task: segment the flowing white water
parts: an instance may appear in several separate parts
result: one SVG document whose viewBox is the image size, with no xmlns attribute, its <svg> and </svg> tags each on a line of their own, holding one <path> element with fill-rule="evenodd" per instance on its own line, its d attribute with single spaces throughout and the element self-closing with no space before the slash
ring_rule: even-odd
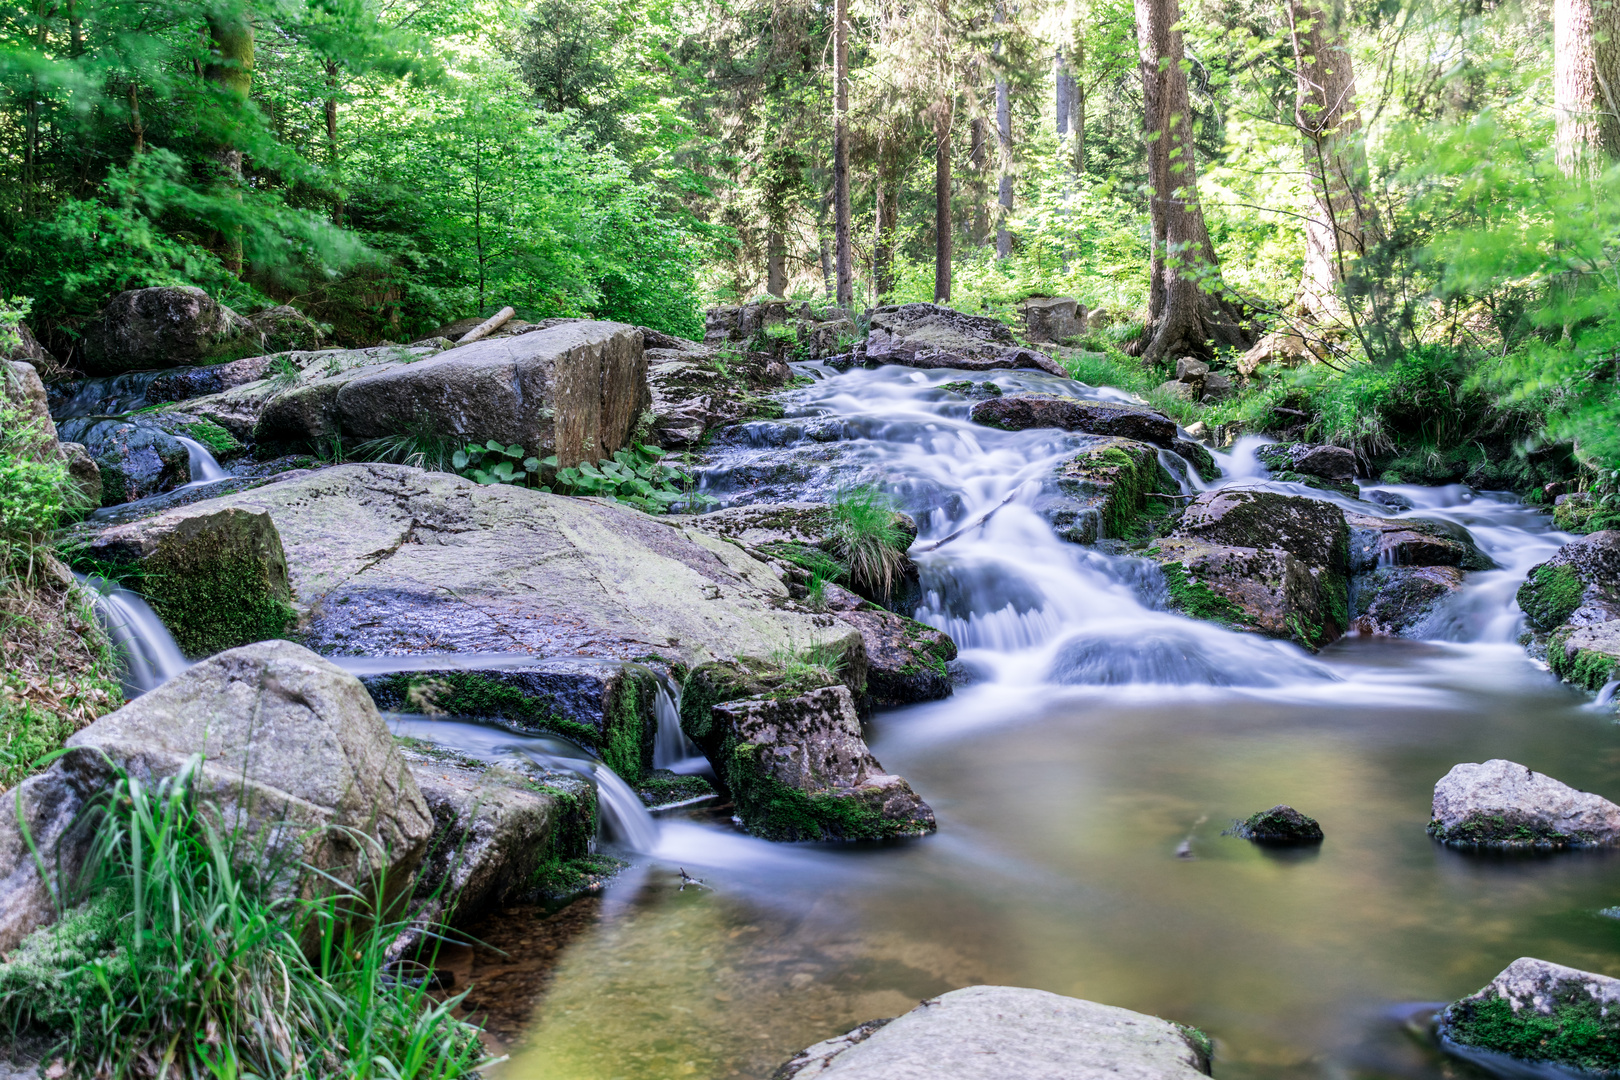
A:
<svg viewBox="0 0 1620 1080">
<path fill-rule="evenodd" d="M 207 448 L 196 440 L 182 436 L 173 437 L 188 450 L 190 480 L 184 487 L 193 487 L 228 478 L 230 474 L 222 467 Z"/>
<path fill-rule="evenodd" d="M 602 838 L 638 853 L 651 853 L 659 843 L 659 827 L 637 794 L 613 770 L 564 739 L 519 735 L 498 726 L 453 719 L 432 718 L 409 714 L 384 714 L 391 730 L 398 735 L 452 747 L 458 751 L 487 761 L 517 754 L 544 768 L 575 773 L 596 786 Z"/>
<path fill-rule="evenodd" d="M 680 687 L 660 676 L 655 701 L 656 726 L 653 762 L 655 768 L 666 769 L 679 773 L 691 773 L 705 770 L 709 765 L 700 750 L 683 731 L 680 720 Z"/>
<path fill-rule="evenodd" d="M 161 620 L 139 595 L 101 578 L 75 575 L 94 595 L 94 607 L 113 640 L 124 670 L 123 681 L 126 694 L 132 696 L 154 689 L 190 666 Z"/>
</svg>

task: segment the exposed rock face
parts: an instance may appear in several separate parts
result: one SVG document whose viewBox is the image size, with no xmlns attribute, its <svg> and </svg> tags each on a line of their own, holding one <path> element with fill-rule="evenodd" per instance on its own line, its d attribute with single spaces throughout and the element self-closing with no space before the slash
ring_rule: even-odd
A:
<svg viewBox="0 0 1620 1080">
<path fill-rule="evenodd" d="M 873 312 L 864 351 L 867 364 L 899 364 L 922 368 L 954 368 L 968 370 L 986 370 L 1000 368 L 1033 368 L 1066 378 L 1066 370 L 1045 354 L 1017 346 L 1009 329 L 997 320 L 964 314 L 936 304 L 917 303 L 880 307 Z"/>
<path fill-rule="evenodd" d="M 1140 1013 L 1032 989 L 980 985 L 956 990 L 924 1002 L 912 1011 L 893 1020 L 868 1022 L 841 1036 L 810 1046 L 774 1072 L 772 1080 L 995 1080 L 1195 1080 L 1210 1073 L 1210 1047 L 1207 1039 L 1193 1029 Z"/>
<path fill-rule="evenodd" d="M 186 447 L 159 426 L 149 422 L 91 418 L 63 420 L 60 432 L 84 447 L 95 462 L 101 483 L 101 505 L 112 506 L 161 493 L 191 482 L 190 454 Z"/>
<path fill-rule="evenodd" d="M 50 415 L 47 391 L 31 362 L 0 360 L 0 400 L 19 411 L 21 424 L 32 425 L 34 431 L 32 453 L 39 461 L 57 457 L 65 463 L 69 476 L 78 486 L 78 505 L 90 507 L 100 506 L 102 497 L 102 484 L 99 467 L 81 443 L 59 441 L 59 432 Z"/>
<path fill-rule="evenodd" d="M 258 442 L 310 443 L 349 433 L 339 407 L 339 395 L 347 385 L 363 377 L 397 370 L 404 364 L 418 362 L 438 354 L 433 348 L 386 347 L 310 354 L 285 354 L 288 360 L 301 367 L 301 374 L 290 381 L 274 377 L 266 383 L 246 384 L 228 398 L 258 404 L 258 413 L 252 428 L 252 438 Z M 204 402 L 190 402 L 189 409 L 204 408 Z"/>
<path fill-rule="evenodd" d="M 1484 762 L 1455 765 L 1435 786 L 1430 834 L 1442 842 L 1454 847 L 1503 849 L 1526 848 L 1548 849 L 1611 845 L 1620 837 L 1620 807 L 1594 794 L 1579 791 L 1519 764 L 1499 758 Z"/>
<path fill-rule="evenodd" d="M 1288 805 L 1280 804 L 1267 810 L 1258 812 L 1244 820 L 1235 822 L 1230 834 L 1262 845 L 1281 846 L 1317 845 L 1323 841 L 1324 835 L 1319 823 Z"/>
<path fill-rule="evenodd" d="M 1272 473 L 1273 479 L 1301 483 L 1326 490 L 1338 491 L 1353 498 L 1359 497 L 1359 488 L 1354 483 L 1356 464 L 1353 452 L 1338 446 L 1297 443 L 1266 444 L 1256 449 L 1256 458 Z"/>
<path fill-rule="evenodd" d="M 1246 378 L 1252 376 L 1262 367 L 1271 366 L 1290 368 L 1318 361 L 1327 354 L 1326 344 L 1317 340 L 1308 341 L 1299 334 L 1289 330 L 1279 330 L 1267 334 L 1236 362 L 1236 369 Z"/>
<path fill-rule="evenodd" d="M 539 656 L 654 657 L 690 665 L 719 657 L 766 656 L 824 645 L 859 649 L 859 636 L 832 616 L 787 611 L 788 589 L 771 566 L 713 535 L 677 527 L 625 507 L 502 485 L 485 487 L 455 476 L 394 465 L 364 463 L 284 476 L 264 486 L 172 511 L 186 517 L 232 508 L 270 513 L 285 550 L 294 601 L 306 616 L 308 641 L 327 650 L 378 655 L 430 652 L 528 652 Z"/>
<path fill-rule="evenodd" d="M 1150 408 L 1113 402 L 1074 399 L 1057 395 L 1017 394 L 980 402 L 972 406 L 971 417 L 974 422 L 1010 431 L 1019 431 L 1034 428 L 1051 428 L 1122 437 L 1169 447 L 1177 436 L 1174 422 Z"/>
<path fill-rule="evenodd" d="M 103 484 L 99 466 L 83 444 L 76 442 L 63 442 L 58 444 L 67 464 L 69 476 L 77 486 L 80 500 L 84 506 L 95 507 L 100 506 L 104 497 Z"/>
<path fill-rule="evenodd" d="M 1432 617 L 1442 603 L 1462 588 L 1464 571 L 1455 566 L 1395 566 L 1376 569 L 1355 578 L 1352 616 L 1353 628 L 1359 633 L 1377 636 L 1402 637 L 1422 637 Z"/>
<path fill-rule="evenodd" d="M 381 709 L 402 712 L 432 711 L 501 721 L 522 730 L 559 734 L 592 752 L 629 783 L 635 784 L 652 765 L 656 725 L 655 700 L 659 687 L 653 671 L 639 665 L 571 659 L 553 659 L 524 662 L 516 658 L 506 667 L 453 667 L 448 658 L 442 667 L 362 675 L 362 679 Z M 387 667 L 388 658 L 378 658 L 369 667 Z"/>
<path fill-rule="evenodd" d="M 23 362 L 50 370 L 55 368 L 57 361 L 53 354 L 44 348 L 26 323 L 19 323 L 15 329 L 19 342 L 8 354 L 0 358 L 0 360 Z"/>
<path fill-rule="evenodd" d="M 428 758 L 409 752 L 411 770 L 434 821 L 433 836 L 416 878 L 415 897 L 431 906 L 417 916 L 424 923 L 463 924 L 485 912 L 525 899 L 536 890 L 538 872 L 549 859 L 579 857 L 587 853 L 591 816 L 589 805 L 579 806 L 591 798 L 588 785 L 576 785 L 584 790 L 568 792 L 536 784 L 521 772 L 493 765 Z"/>
<path fill-rule="evenodd" d="M 1526 956 L 1515 961 L 1481 990 L 1448 1006 L 1439 1017 L 1438 1032 L 1442 1040 L 1462 1047 L 1504 1054 L 1527 1062 L 1546 1063 L 1597 1075 L 1611 1075 L 1620 1070 L 1620 980 Z"/>
<path fill-rule="evenodd" d="M 1176 532 L 1148 552 L 1163 568 L 1173 604 L 1186 614 L 1293 640 L 1313 650 L 1332 642 L 1348 628 L 1348 527 L 1337 508 L 1323 501 L 1265 490 L 1228 487 L 1200 494 L 1188 507 Z"/>
<path fill-rule="evenodd" d="M 1620 531 L 1608 530 L 1581 537 L 1559 549 L 1548 561 L 1533 568 L 1518 592 L 1518 600 L 1532 629 L 1548 633 L 1563 625 L 1588 626 L 1620 619 Z"/>
<path fill-rule="evenodd" d="M 1547 635 L 1547 662 L 1561 678 L 1591 690 L 1598 690 L 1620 672 L 1620 531 L 1608 530 L 1587 535 L 1565 545 L 1546 562 L 1532 568 L 1516 597 L 1531 629 Z"/>
<path fill-rule="evenodd" d="M 632 326 L 606 322 L 573 322 L 507 338 L 486 340 L 447 351 L 429 359 L 360 375 L 338 389 L 337 406 L 344 435 L 365 439 L 418 430 L 462 438 L 495 439 L 543 456 L 556 455 L 561 466 L 597 461 L 626 446 L 639 418 L 652 406 L 641 330 Z"/>
<path fill-rule="evenodd" d="M 1479 548 L 1466 528 L 1458 524 L 1440 519 L 1414 518 L 1389 519 L 1344 510 L 1343 515 L 1350 529 L 1349 545 L 1351 570 L 1361 571 L 1383 566 L 1453 566 L 1465 571 L 1493 569 L 1496 563 Z"/>
<path fill-rule="evenodd" d="M 703 718 L 683 706 L 683 726 L 716 768 L 717 775 L 729 790 L 748 831 L 772 840 L 875 839 L 928 833 L 935 829 L 934 813 L 911 789 L 903 778 L 885 772 L 866 746 L 850 690 L 841 684 L 789 696 L 781 693 L 712 704 Z"/>
<path fill-rule="evenodd" d="M 954 641 L 943 632 L 905 616 L 881 608 L 834 584 L 825 586 L 826 605 L 840 619 L 861 632 L 867 660 L 866 697 L 876 705 L 896 705 L 943 699 L 954 691 L 947 664 L 958 656 Z"/>
<path fill-rule="evenodd" d="M 792 372 L 787 365 L 758 352 L 727 353 L 722 357 L 713 348 L 644 329 L 654 432 L 663 448 L 695 447 L 710 429 L 760 415 L 780 415 L 780 407 L 764 395 L 792 380 Z"/>
<path fill-rule="evenodd" d="M 105 530 L 89 545 L 88 554 L 99 562 L 140 571 L 140 588 L 186 655 L 200 656 L 285 635 L 296 620 L 281 539 L 268 513 L 234 508 L 197 512 L 187 508 Z"/>
<path fill-rule="evenodd" d="M 1174 492 L 1177 486 L 1161 473 L 1157 447 L 1125 438 L 1104 438 L 1063 463 L 1056 471 L 1052 483 L 1056 492 L 1041 499 L 1040 511 L 1063 539 L 1080 544 L 1093 544 L 1103 538 L 1124 538 L 1147 502 L 1149 491 Z"/>
<path fill-rule="evenodd" d="M 88 837 L 74 819 L 111 781 L 109 761 L 148 783 L 179 773 L 194 755 L 205 754 L 196 790 L 224 821 L 265 839 L 273 849 L 363 888 L 386 870 L 387 905 L 406 887 L 427 846 L 433 823 L 424 799 L 368 694 L 358 681 L 319 656 L 288 642 L 268 642 L 232 650 L 204 661 L 69 738 L 67 755 L 17 788 L 22 817 L 46 862 L 72 873 L 83 858 Z M 0 815 L 0 865 L 8 868 L 0 882 L 0 948 L 11 949 L 28 931 L 54 918 L 54 904 L 12 814 Z M 318 893 L 326 887 L 311 877 L 301 887 Z"/>
<path fill-rule="evenodd" d="M 220 364 L 168 371 L 151 380 L 145 391 L 145 403 L 150 404 L 171 403 L 220 393 L 264 378 L 276 357 L 271 355 L 261 355 Z"/>
<path fill-rule="evenodd" d="M 203 362 L 252 330 L 248 321 L 209 297 L 203 290 L 192 287 L 157 287 L 122 292 L 113 297 L 96 321 L 88 326 L 84 341 L 87 366 L 92 372 L 108 374 L 141 368 L 166 367 Z"/>
<path fill-rule="evenodd" d="M 1074 299 L 1066 297 L 1031 297 L 1020 305 L 1024 317 L 1026 340 L 1037 343 L 1062 343 L 1085 332 L 1085 312 Z"/>
</svg>

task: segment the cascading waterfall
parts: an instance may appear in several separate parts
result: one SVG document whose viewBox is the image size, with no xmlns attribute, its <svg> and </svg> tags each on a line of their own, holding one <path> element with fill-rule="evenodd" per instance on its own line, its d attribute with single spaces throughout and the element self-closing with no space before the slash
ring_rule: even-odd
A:
<svg viewBox="0 0 1620 1080">
<path fill-rule="evenodd" d="M 458 751 L 485 761 L 516 754 L 544 768 L 575 773 L 595 785 L 598 797 L 600 837 L 638 853 L 650 853 L 658 846 L 659 826 L 635 792 L 614 771 L 569 742 L 558 738 L 519 736 L 504 728 L 458 719 L 430 718 L 412 714 L 389 713 L 384 716 L 394 734 L 452 747 Z"/>
<path fill-rule="evenodd" d="M 911 552 L 919 567 L 923 596 L 913 615 L 953 636 L 968 667 L 1003 684 L 1042 681 L 1072 685 L 1273 685 L 1334 680 L 1334 671 L 1292 646 L 1168 614 L 1161 574 L 1145 560 L 1064 542 L 1041 513 L 1055 466 L 1097 438 L 1047 429 L 1005 433 L 970 421 L 971 401 L 942 388 L 948 382 L 996 383 L 1003 392 L 1029 391 L 1116 402 L 1127 395 L 1029 371 L 977 373 L 886 368 L 838 373 L 823 365 L 800 364 L 818 382 L 789 395 L 783 419 L 746 424 L 722 433 L 700 475 L 702 487 L 726 505 L 830 496 L 840 486 L 867 483 L 885 487 L 918 521 L 921 536 Z M 1179 456 L 1163 450 L 1160 461 L 1188 493 L 1229 484 L 1252 484 L 1334 502 L 1367 515 L 1441 518 L 1465 526 L 1502 569 L 1475 573 L 1434 621 L 1431 636 L 1450 641 L 1509 642 L 1518 634 L 1521 621 L 1512 594 L 1528 569 L 1569 538 L 1548 530 L 1543 516 L 1515 501 L 1455 488 L 1372 488 L 1397 508 L 1272 479 L 1254 451 L 1268 440 L 1250 435 L 1216 457 L 1223 476 L 1206 483 Z"/>
<path fill-rule="evenodd" d="M 134 696 L 154 689 L 190 666 L 162 621 L 139 595 L 96 576 L 74 575 L 92 592 L 94 607 L 112 639 L 124 668 L 123 684 L 127 695 Z"/>
<path fill-rule="evenodd" d="M 699 749 L 685 733 L 681 726 L 680 713 L 680 687 L 660 675 L 654 704 L 656 723 L 653 763 L 655 768 L 671 770 L 680 773 L 691 773 L 707 768 L 708 764 Z"/>
</svg>

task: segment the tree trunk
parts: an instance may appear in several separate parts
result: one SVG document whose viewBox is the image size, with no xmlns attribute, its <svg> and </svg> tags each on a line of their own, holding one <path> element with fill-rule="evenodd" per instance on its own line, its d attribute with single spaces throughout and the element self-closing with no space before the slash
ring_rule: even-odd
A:
<svg viewBox="0 0 1620 1080">
<path fill-rule="evenodd" d="M 878 235 L 872 250 L 872 288 L 880 305 L 894 290 L 894 243 L 899 237 L 899 220 L 901 216 L 901 199 L 902 169 L 897 152 L 885 143 L 878 153 Z"/>
<path fill-rule="evenodd" d="M 1077 175 L 1084 175 L 1086 168 L 1085 140 L 1086 132 L 1086 91 L 1083 83 L 1077 83 L 1075 94 L 1075 126 L 1074 168 Z"/>
<path fill-rule="evenodd" d="M 983 117 L 974 117 L 970 123 L 970 164 L 973 177 L 973 205 L 970 229 L 970 242 L 974 248 L 982 247 L 987 242 L 989 219 L 986 201 L 988 187 L 985 177 L 988 168 L 987 151 L 986 123 Z"/>
<path fill-rule="evenodd" d="M 786 243 L 784 234 L 779 224 L 772 222 L 767 229 L 767 291 L 771 296 L 785 297 L 787 285 L 786 260 Z"/>
<path fill-rule="evenodd" d="M 339 66 L 335 60 L 327 59 L 324 63 L 328 94 L 324 103 L 324 108 L 328 155 L 328 165 L 335 186 L 341 183 L 340 165 L 337 145 Z M 334 225 L 341 225 L 344 211 L 344 200 L 340 190 L 334 194 L 332 221 Z"/>
<path fill-rule="evenodd" d="M 1325 322 L 1342 320 L 1346 312 L 1339 294 L 1349 262 L 1364 252 L 1367 227 L 1376 225 L 1367 200 L 1365 151 L 1359 136 L 1360 124 L 1352 59 L 1322 8 L 1295 1 L 1290 4 L 1290 29 L 1297 70 L 1296 125 L 1302 137 L 1305 171 L 1312 189 L 1313 204 L 1305 225 L 1306 253 L 1300 300 L 1301 313 L 1308 318 Z"/>
<path fill-rule="evenodd" d="M 1620 39 L 1620 13 L 1611 3 L 1588 0 L 1554 0 L 1554 90 L 1557 127 L 1555 155 L 1558 166 L 1568 175 L 1596 176 L 1620 155 Z"/>
<path fill-rule="evenodd" d="M 203 75 L 244 108 L 248 107 L 254 64 L 254 30 L 250 13 L 245 7 L 218 10 L 206 16 L 210 42 L 210 58 Z M 239 147 L 226 145 L 216 148 L 215 157 L 230 183 L 239 189 L 242 181 L 243 155 Z M 240 278 L 243 268 L 243 245 L 241 231 L 236 228 L 226 228 L 224 236 L 223 262 L 231 272 Z"/>
<path fill-rule="evenodd" d="M 849 106 L 848 87 L 848 0 L 835 0 L 834 44 L 835 92 L 834 200 L 836 259 L 836 304 L 847 311 L 853 309 L 853 268 L 849 168 L 848 110 Z"/>
<path fill-rule="evenodd" d="M 1053 80 L 1055 115 L 1055 130 L 1060 142 L 1068 134 L 1070 107 L 1069 92 L 1070 88 L 1063 56 L 1060 50 L 1056 55 Z"/>
<path fill-rule="evenodd" d="M 138 158 L 144 151 L 144 126 L 141 115 L 136 82 L 132 78 L 128 85 L 129 123 L 129 128 L 133 137 L 132 157 Z"/>
<path fill-rule="evenodd" d="M 1244 350 L 1253 343 L 1251 334 L 1239 324 L 1237 307 L 1220 295 L 1219 268 L 1197 198 L 1195 157 L 1181 33 L 1174 29 L 1181 19 L 1178 0 L 1134 0 L 1144 95 L 1150 200 L 1151 245 L 1148 327 L 1133 347 L 1147 363 L 1189 355 L 1211 356 L 1211 342 Z"/>
<path fill-rule="evenodd" d="M 936 245 L 934 301 L 944 305 L 949 302 L 951 291 L 953 228 L 952 207 L 951 160 L 951 144 L 954 104 L 949 98 L 942 98 L 935 103 L 934 112 L 936 162 L 935 185 L 935 219 Z"/>
<path fill-rule="evenodd" d="M 1012 141 L 1009 85 L 1005 76 L 998 76 L 995 83 L 996 95 L 996 116 L 999 156 L 998 202 L 999 208 L 996 247 L 998 260 L 1010 257 L 1012 237 L 1008 227 L 1008 221 L 1013 205 L 1012 158 Z"/>
</svg>

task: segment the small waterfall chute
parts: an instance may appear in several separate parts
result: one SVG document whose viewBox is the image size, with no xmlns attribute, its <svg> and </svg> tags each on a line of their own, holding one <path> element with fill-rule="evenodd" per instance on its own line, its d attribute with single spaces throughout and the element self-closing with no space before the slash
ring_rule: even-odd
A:
<svg viewBox="0 0 1620 1080">
<path fill-rule="evenodd" d="M 384 716 L 394 734 L 420 739 L 487 761 L 516 754 L 545 769 L 571 772 L 591 783 L 598 793 L 598 837 L 638 853 L 651 853 L 659 842 L 659 826 L 634 790 L 613 770 L 567 740 L 553 737 L 519 736 L 502 727 L 464 719 L 431 718 L 418 715 L 391 713 Z"/>
<path fill-rule="evenodd" d="M 142 597 L 101 577 L 76 575 L 92 593 L 95 610 L 112 638 L 124 667 L 123 681 L 126 694 L 133 697 L 158 687 L 190 666 L 164 624 Z"/>
<path fill-rule="evenodd" d="M 173 437 L 188 450 L 191 481 L 185 486 L 190 487 L 208 483 L 228 478 L 230 474 L 221 466 L 209 450 L 201 443 L 191 438 L 177 435 Z"/>
<path fill-rule="evenodd" d="M 700 750 L 685 733 L 681 726 L 680 711 L 680 688 L 667 678 L 659 677 L 654 705 L 656 722 L 653 762 L 655 768 L 666 769 L 679 773 L 700 771 L 707 763 Z"/>
</svg>

